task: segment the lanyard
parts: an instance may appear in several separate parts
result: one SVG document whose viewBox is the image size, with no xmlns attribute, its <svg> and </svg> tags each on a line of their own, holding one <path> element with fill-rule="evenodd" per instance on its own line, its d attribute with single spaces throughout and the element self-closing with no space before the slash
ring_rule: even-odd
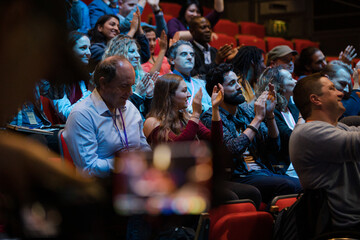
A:
<svg viewBox="0 0 360 240">
<path fill-rule="evenodd" d="M 189 103 L 189 107 L 191 105 L 195 94 L 195 91 L 194 84 L 191 77 L 190 76 L 190 81 L 192 85 L 192 90 L 191 97 Z"/>
<path fill-rule="evenodd" d="M 129 151 L 129 148 L 127 135 L 125 126 L 124 121 L 121 110 L 119 109 L 118 109 L 121 118 L 124 131 L 125 141 L 123 139 L 120 131 L 117 125 L 116 120 L 116 113 L 115 111 L 115 116 L 112 118 L 116 129 L 117 129 L 118 132 L 122 143 L 126 148 L 127 151 Z"/>
</svg>

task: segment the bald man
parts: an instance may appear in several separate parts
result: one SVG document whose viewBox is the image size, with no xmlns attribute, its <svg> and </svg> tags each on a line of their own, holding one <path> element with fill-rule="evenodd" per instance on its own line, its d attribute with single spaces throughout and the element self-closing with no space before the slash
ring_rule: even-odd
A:
<svg viewBox="0 0 360 240">
<path fill-rule="evenodd" d="M 150 151 L 150 148 L 143 133 L 143 123 L 139 111 L 128 99 L 132 94 L 132 86 L 135 82 L 135 72 L 130 62 L 123 57 L 117 56 L 112 56 L 99 63 L 95 70 L 94 77 L 96 88 L 88 98 L 81 102 L 73 109 L 68 118 L 63 136 L 75 165 L 84 172 L 92 176 L 104 177 L 109 175 L 114 166 L 114 158 L 119 152 L 136 150 Z"/>
</svg>

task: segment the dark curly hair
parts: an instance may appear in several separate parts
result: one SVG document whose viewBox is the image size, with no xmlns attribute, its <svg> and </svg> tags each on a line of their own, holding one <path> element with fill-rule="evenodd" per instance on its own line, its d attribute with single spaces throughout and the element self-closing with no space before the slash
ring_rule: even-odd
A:
<svg viewBox="0 0 360 240">
<path fill-rule="evenodd" d="M 222 63 L 215 68 L 210 69 L 206 76 L 206 90 L 211 97 L 214 86 L 217 86 L 218 83 L 223 84 L 224 80 L 224 74 L 226 74 L 228 72 L 233 70 L 233 68 L 232 64 L 226 63 Z"/>
<path fill-rule="evenodd" d="M 238 77 L 242 78 L 243 79 L 247 79 L 248 72 L 250 68 L 254 65 L 254 78 L 249 82 L 252 87 L 254 88 L 256 81 L 260 75 L 261 73 L 261 66 L 262 64 L 261 59 L 262 55 L 264 52 L 260 49 L 254 46 L 244 46 L 239 49 L 239 50 L 235 57 L 232 59 L 231 63 L 232 63 L 234 67 L 234 71 Z"/>
<path fill-rule="evenodd" d="M 312 57 L 317 51 L 321 51 L 318 48 L 314 47 L 307 47 L 302 50 L 299 56 L 300 57 L 297 57 L 294 63 L 294 74 L 297 76 L 301 76 L 306 74 L 307 72 L 306 66 L 307 66 L 311 65 L 312 61 Z"/>
</svg>

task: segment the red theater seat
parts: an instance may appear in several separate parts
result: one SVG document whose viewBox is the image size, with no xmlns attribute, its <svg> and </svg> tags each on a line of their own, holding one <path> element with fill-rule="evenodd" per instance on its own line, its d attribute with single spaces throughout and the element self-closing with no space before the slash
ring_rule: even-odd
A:
<svg viewBox="0 0 360 240">
<path fill-rule="evenodd" d="M 292 39 L 292 41 L 294 44 L 294 50 L 295 50 L 299 53 L 301 53 L 302 50 L 307 47 L 315 47 L 319 48 L 319 44 L 318 42 L 314 42 L 306 39 Z"/>
<path fill-rule="evenodd" d="M 203 16 L 207 16 L 212 10 L 213 9 L 203 6 Z"/>
<path fill-rule="evenodd" d="M 160 7 L 161 7 L 164 14 L 171 15 L 175 17 L 178 17 L 178 15 L 182 6 L 180 4 L 176 3 L 164 2 L 160 2 Z"/>
<path fill-rule="evenodd" d="M 237 46 L 237 42 L 235 38 L 235 37 L 230 36 L 222 33 L 215 33 L 218 35 L 218 39 L 216 40 L 211 41 L 210 44 L 213 47 L 218 49 L 222 46 L 226 44 L 233 44 L 234 48 L 235 47 Z"/>
<path fill-rule="evenodd" d="M 68 150 L 68 148 L 63 136 L 63 130 L 64 129 L 60 130 L 58 134 L 59 142 L 60 156 L 61 154 L 62 159 L 66 161 L 71 164 L 75 169 L 75 166 L 72 158 Z"/>
<path fill-rule="evenodd" d="M 43 106 L 43 110 L 45 114 L 49 121 L 53 124 L 64 124 L 64 123 L 56 113 L 52 104 L 51 105 L 51 100 L 45 97 L 41 96 L 40 97 Z"/>
<path fill-rule="evenodd" d="M 265 41 L 267 45 L 267 51 L 269 51 L 273 48 L 280 45 L 286 45 L 293 49 L 294 49 L 293 43 L 290 41 L 283 39 L 285 38 L 275 37 L 267 37 L 266 36 Z"/>
<path fill-rule="evenodd" d="M 258 212 L 248 212 L 232 213 L 225 216 L 221 218 L 214 224 L 213 228 L 210 227 L 210 240 L 236 240 L 240 239 L 255 240 L 259 239 L 264 240 L 272 239 L 273 219 L 272 215 L 267 212 Z"/>
<path fill-rule="evenodd" d="M 238 45 L 239 46 L 243 45 L 248 46 L 255 46 L 264 51 L 265 54 L 266 52 L 266 48 L 265 41 L 262 39 L 255 36 L 249 35 L 236 35 L 235 38 L 237 39 Z"/>
<path fill-rule="evenodd" d="M 222 33 L 226 34 L 230 36 L 234 36 L 238 34 L 239 33 L 238 26 L 236 23 L 226 19 L 220 19 L 217 24 L 213 27 L 213 31 L 218 33 Z"/>
<path fill-rule="evenodd" d="M 299 194 L 288 194 L 290 195 L 285 195 L 277 196 L 273 199 L 271 203 L 271 207 L 276 206 L 277 206 L 278 211 L 280 211 L 285 208 L 288 207 L 289 207 L 296 202 L 298 195 Z"/>
<path fill-rule="evenodd" d="M 265 36 L 265 26 L 263 25 L 252 22 L 240 22 L 238 23 L 240 26 L 240 34 L 253 35 L 257 36 L 259 38 L 264 38 Z"/>
<path fill-rule="evenodd" d="M 326 61 L 329 62 L 333 61 L 334 60 L 339 60 L 339 57 L 337 56 L 326 56 Z"/>
</svg>

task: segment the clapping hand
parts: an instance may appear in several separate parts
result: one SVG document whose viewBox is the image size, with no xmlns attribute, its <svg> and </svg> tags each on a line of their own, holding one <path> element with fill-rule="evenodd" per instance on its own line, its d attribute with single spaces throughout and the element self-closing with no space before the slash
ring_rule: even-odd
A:
<svg viewBox="0 0 360 240">
<path fill-rule="evenodd" d="M 345 50 L 340 52 L 339 56 L 339 60 L 340 60 L 345 63 L 347 64 L 351 64 L 352 60 L 357 56 L 357 53 L 355 53 L 355 48 L 353 46 L 349 45 L 345 48 Z"/>
<path fill-rule="evenodd" d="M 219 107 L 219 105 L 223 102 L 224 98 L 224 91 L 223 87 L 219 82 L 218 86 L 214 86 L 213 91 L 211 96 L 212 104 L 213 109 L 214 107 Z"/>
</svg>

